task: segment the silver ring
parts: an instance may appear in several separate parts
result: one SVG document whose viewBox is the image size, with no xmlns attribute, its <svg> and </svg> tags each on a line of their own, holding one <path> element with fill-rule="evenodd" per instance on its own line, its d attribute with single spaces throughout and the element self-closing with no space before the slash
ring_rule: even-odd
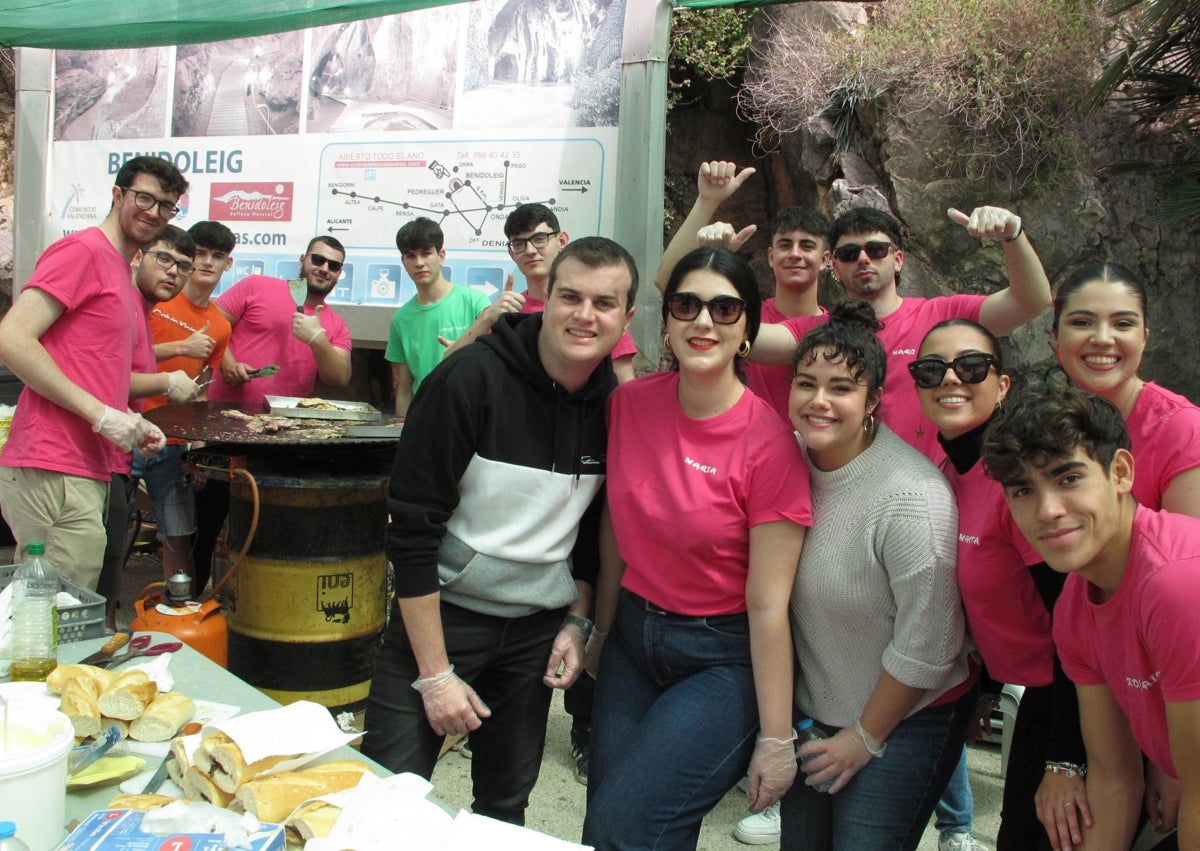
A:
<svg viewBox="0 0 1200 851">
<path fill-rule="evenodd" d="M 1068 802 L 1064 804 L 1064 807 L 1069 810 L 1070 809 L 1074 806 L 1074 802 Z"/>
</svg>

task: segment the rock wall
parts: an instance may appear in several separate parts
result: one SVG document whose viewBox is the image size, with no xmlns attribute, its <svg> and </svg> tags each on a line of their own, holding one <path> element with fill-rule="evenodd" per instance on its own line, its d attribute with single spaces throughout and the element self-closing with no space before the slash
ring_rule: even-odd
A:
<svg viewBox="0 0 1200 851">
<path fill-rule="evenodd" d="M 906 233 L 906 264 L 900 293 L 925 296 L 961 292 L 991 293 L 1006 286 L 1002 254 L 996 244 L 973 239 L 945 217 L 948 206 L 966 211 L 983 204 L 1003 206 L 1019 214 L 1054 284 L 1086 261 L 1109 260 L 1123 264 L 1145 279 L 1149 293 L 1148 325 L 1152 331 L 1141 374 L 1200 401 L 1200 359 L 1177 355 L 1196 352 L 1196 328 L 1200 326 L 1200 298 L 1191 273 L 1200 252 L 1200 220 L 1165 226 L 1155 222 L 1159 198 L 1152 180 L 1142 176 L 1104 177 L 1103 167 L 1128 159 L 1164 159 L 1169 153 L 1138 140 L 1128 118 L 1110 109 L 1080 128 L 1088 158 L 1077 170 L 1060 176 L 1058 185 L 1015 197 L 985 182 L 948 179 L 934 168 L 926 153 L 947 142 L 937 117 L 895 102 L 857 115 L 867 134 L 861 151 L 832 166 L 833 130 L 825 120 L 811 121 L 801 131 L 780 139 L 769 154 L 752 143 L 753 129 L 738 119 L 731 93 L 714 86 L 699 103 L 672 113 L 668 141 L 668 198 L 679 222 L 695 196 L 695 171 L 703 160 L 718 158 L 754 165 L 759 172 L 718 214 L 740 226 L 756 222 L 761 229 L 749 246 L 765 290 L 772 280 L 765 263 L 766 225 L 774 211 L 789 204 L 816 204 L 833 217 L 851 205 L 868 204 L 888 210 L 900 220 Z M 1047 313 L 1009 338 L 1010 362 L 1015 369 L 1045 370 L 1054 364 Z M 852 4 L 809 2 L 785 7 L 788 13 L 810 15 L 819 26 L 857 14 Z M 840 285 L 830 281 L 822 287 L 822 301 L 840 298 Z"/>
</svg>

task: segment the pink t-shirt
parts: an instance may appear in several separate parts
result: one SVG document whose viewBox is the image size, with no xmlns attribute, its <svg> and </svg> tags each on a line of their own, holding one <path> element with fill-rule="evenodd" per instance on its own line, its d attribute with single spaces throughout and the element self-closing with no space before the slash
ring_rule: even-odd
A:
<svg viewBox="0 0 1200 851">
<path fill-rule="evenodd" d="M 1200 409 L 1187 399 L 1152 382 L 1145 382 L 1127 422 L 1135 464 L 1133 493 L 1139 504 L 1156 511 L 1161 509 L 1162 496 L 1176 475 L 1200 466 Z"/>
<path fill-rule="evenodd" d="M 747 385 L 770 405 L 786 421 L 790 421 L 788 409 L 792 371 L 791 365 L 763 365 L 744 360 L 742 366 L 745 372 Z M 828 319 L 828 312 L 822 307 L 820 315 L 789 318 L 779 311 L 774 297 L 763 301 L 761 315 L 763 324 L 774 323 L 784 323 L 798 341 L 812 328 Z"/>
<path fill-rule="evenodd" d="M 1055 609 L 1053 634 L 1065 673 L 1079 685 L 1106 685 L 1130 722 L 1137 743 L 1156 766 L 1173 777 L 1178 777 L 1169 745 L 1165 703 L 1200 700 L 1200 622 L 1196 615 L 1196 601 L 1200 599 L 1200 519 L 1138 507 L 1134 518 L 1132 540 L 1124 574 L 1113 597 L 1104 603 L 1094 602 L 1093 586 L 1077 574 L 1068 577 Z"/>
<path fill-rule="evenodd" d="M 678 372 L 663 372 L 625 383 L 610 396 L 607 477 L 607 496 L 620 554 L 626 564 L 621 585 L 669 611 L 695 616 L 730 614 L 746 611 L 745 590 L 748 571 L 750 527 L 786 519 L 810 527 L 813 516 L 807 466 L 791 430 L 755 394 L 746 391 L 732 409 L 711 419 L 695 420 L 684 415 L 677 400 Z"/>
<path fill-rule="evenodd" d="M 26 286 L 42 290 L 61 303 L 65 309 L 39 340 L 67 378 L 113 409 L 123 412 L 129 407 L 130 372 L 155 372 L 152 352 L 147 360 L 148 335 L 142 301 L 132 285 L 130 263 L 116 250 L 99 228 L 92 227 L 57 240 L 41 255 Z M 128 471 L 129 455 L 92 430 L 90 423 L 42 397 L 27 387 L 20 395 L 8 439 L 0 458 L 4 466 L 33 468 L 108 481 L 112 471 Z"/>
<path fill-rule="evenodd" d="M 1053 645 L 1050 614 L 1041 599 L 1028 567 L 1043 561 L 1017 527 L 1006 504 L 1001 485 L 984 474 L 982 463 L 977 463 L 961 476 L 947 459 L 941 467 L 955 494 L 959 516 L 957 578 L 971 635 L 992 679 L 1027 686 L 1047 686 L 1053 678 Z"/>
<path fill-rule="evenodd" d="M 317 376 L 317 363 L 310 346 L 292 335 L 292 318 L 297 310 L 286 281 L 274 277 L 255 275 L 241 280 L 216 300 L 219 307 L 232 318 L 233 328 L 228 346 L 237 360 L 256 368 L 276 363 L 280 368 L 275 377 L 255 378 L 238 387 L 229 387 L 218 372 L 209 388 L 208 397 L 211 401 L 235 401 L 245 410 L 264 410 L 264 397 L 268 395 L 311 397 Z M 350 334 L 343 319 L 326 305 L 320 314 L 320 323 L 333 347 L 349 351 L 352 347 Z M 306 305 L 304 312 L 310 316 L 314 310 Z"/>
<path fill-rule="evenodd" d="M 881 320 L 883 327 L 877 334 L 888 358 L 883 395 L 878 415 L 894 432 L 937 464 L 941 462 L 945 454 L 936 439 L 937 427 L 923 415 L 913 379 L 907 369 L 908 364 L 915 360 L 924 337 L 934 325 L 951 318 L 962 318 L 977 322 L 986 295 L 955 295 L 930 298 L 905 297 L 899 309 Z"/>
<path fill-rule="evenodd" d="M 627 329 L 622 335 L 611 355 L 611 359 L 615 361 L 624 357 L 631 357 L 637 354 L 638 349 Z M 520 311 L 521 314 L 532 314 L 544 312 L 544 300 L 534 299 L 527 290 L 522 294 L 525 300 Z"/>
</svg>

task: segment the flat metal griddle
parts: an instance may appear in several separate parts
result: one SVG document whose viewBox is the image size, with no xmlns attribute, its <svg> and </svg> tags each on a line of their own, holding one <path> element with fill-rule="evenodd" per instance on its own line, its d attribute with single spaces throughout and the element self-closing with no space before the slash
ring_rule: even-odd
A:
<svg viewBox="0 0 1200 851">
<path fill-rule="evenodd" d="M 325 420 L 314 421 L 310 426 L 303 421 L 294 421 L 294 428 L 274 432 L 255 433 L 247 430 L 245 421 L 226 417 L 221 412 L 227 410 L 240 410 L 239 404 L 230 402 L 193 402 L 165 405 L 146 413 L 146 419 L 159 426 L 167 436 L 181 439 L 250 446 L 277 447 L 294 446 L 336 448 L 358 446 L 376 446 L 396 439 L 392 437 L 346 436 L 345 431 L 352 423 L 336 423 Z"/>
</svg>

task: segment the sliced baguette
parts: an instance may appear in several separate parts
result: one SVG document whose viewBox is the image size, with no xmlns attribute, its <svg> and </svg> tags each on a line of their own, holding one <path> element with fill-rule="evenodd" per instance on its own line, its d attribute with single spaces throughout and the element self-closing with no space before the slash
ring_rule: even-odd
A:
<svg viewBox="0 0 1200 851">
<path fill-rule="evenodd" d="M 129 731 L 130 737 L 138 741 L 149 742 L 166 741 L 174 737 L 195 713 L 196 705 L 192 699 L 177 691 L 157 695 L 154 700 L 141 714 L 130 723 Z"/>
<path fill-rule="evenodd" d="M 144 671 L 137 669 L 130 669 L 119 674 L 101 694 L 98 702 L 101 711 L 105 716 L 128 721 L 138 718 L 157 695 L 157 686 Z"/>
<path fill-rule="evenodd" d="M 101 732 L 101 712 L 97 703 L 100 688 L 96 681 L 85 676 L 66 680 L 61 689 L 60 709 L 70 720 L 77 737 L 96 737 Z"/>
<path fill-rule="evenodd" d="M 240 747 L 231 739 L 222 732 L 203 739 L 194 759 L 197 765 L 202 765 L 199 755 L 199 750 L 204 750 L 206 757 L 211 759 L 211 767 L 207 772 L 217 786 L 232 795 L 240 786 L 270 770 L 280 763 L 297 758 L 299 754 L 271 755 L 249 764 L 245 762 Z"/>
<path fill-rule="evenodd" d="M 312 798 L 352 788 L 358 784 L 364 774 L 371 773 L 371 768 L 363 762 L 352 760 L 342 760 L 309 767 L 298 771 L 284 772 L 248 781 L 237 789 L 236 798 L 244 810 L 264 821 L 276 823 L 283 821 L 302 803 Z"/>
<path fill-rule="evenodd" d="M 233 799 L 233 795 L 223 790 L 214 783 L 212 779 L 197 767 L 193 765 L 183 776 L 181 787 L 186 797 L 196 800 L 202 800 L 222 808 L 227 808 Z"/>
<path fill-rule="evenodd" d="M 310 839 L 328 837 L 336 821 L 342 812 L 342 808 L 324 801 L 317 800 L 304 804 L 285 821 L 285 832 L 287 844 L 291 846 L 301 846 Z"/>
</svg>

